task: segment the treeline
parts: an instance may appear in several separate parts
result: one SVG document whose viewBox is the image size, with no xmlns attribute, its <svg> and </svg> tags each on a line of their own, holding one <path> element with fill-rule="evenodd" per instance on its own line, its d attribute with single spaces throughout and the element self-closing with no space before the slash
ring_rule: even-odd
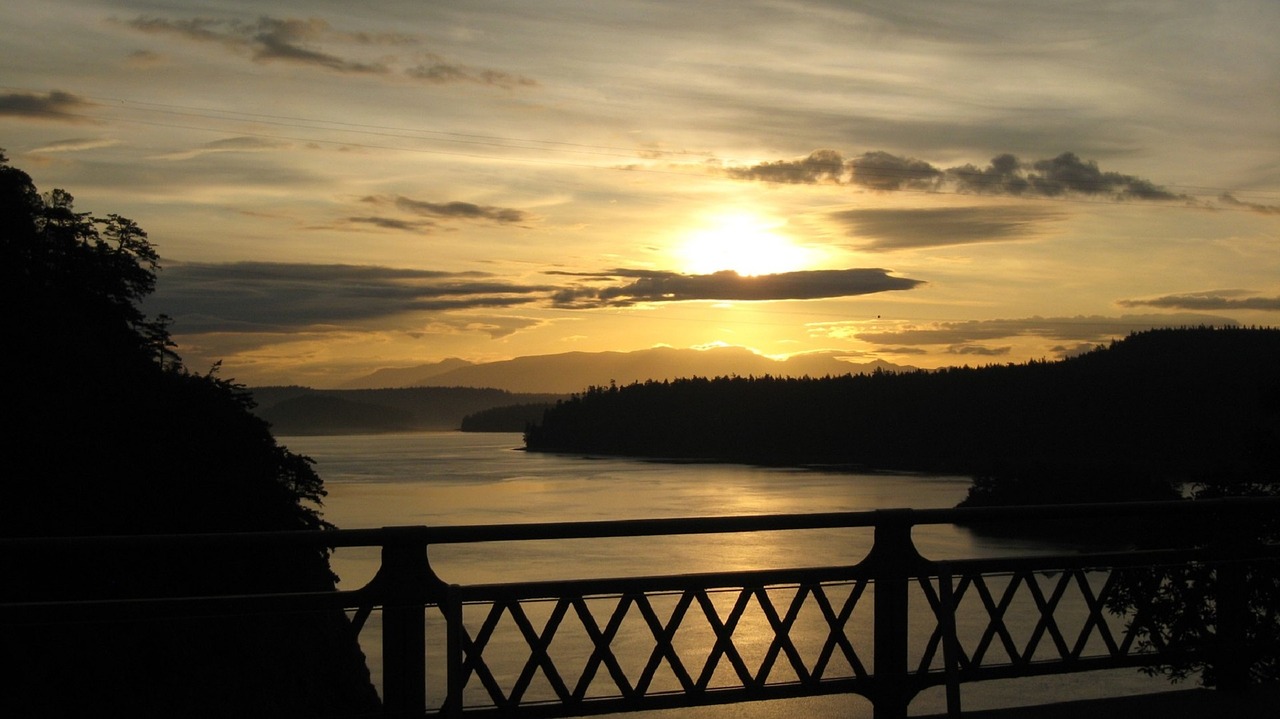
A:
<svg viewBox="0 0 1280 719">
<path fill-rule="evenodd" d="M 1022 477 L 1060 476 L 1062 486 L 1090 481 L 1121 490 L 1110 478 L 1125 477 L 1124 488 L 1136 497 L 1166 494 L 1170 483 L 1238 479 L 1276 471 L 1280 404 L 1280 330 L 1205 327 L 1145 331 L 1071 359 L 996 366 L 818 378 L 739 377 L 697 378 L 593 388 L 557 405 L 524 434 L 528 450 L 582 452 L 680 459 L 699 458 L 776 465 L 852 465 L 865 468 L 960 473 L 984 479 L 976 494 L 1013 491 Z"/>
<path fill-rule="evenodd" d="M 273 531 L 328 531 L 319 509 L 326 491 L 310 460 L 279 445 L 242 387 L 214 375 L 189 372 L 178 355 L 164 316 L 148 318 L 139 305 L 155 289 L 159 255 L 137 223 L 117 215 L 96 216 L 76 209 L 71 195 L 59 189 L 42 196 L 28 174 L 10 166 L 0 151 L 0 300 L 9 311 L 2 373 L 6 471 L 0 477 L 0 638 L 0 717 L 347 717 L 376 715 L 382 709 L 350 620 L 341 610 L 215 616 L 204 612 L 159 617 L 144 609 L 116 621 L 40 618 L 25 611 L 32 603 L 335 591 L 327 550 L 288 545 L 271 552 L 226 548 L 189 552 L 165 544 L 152 550 L 66 545 L 59 538 Z"/>
</svg>

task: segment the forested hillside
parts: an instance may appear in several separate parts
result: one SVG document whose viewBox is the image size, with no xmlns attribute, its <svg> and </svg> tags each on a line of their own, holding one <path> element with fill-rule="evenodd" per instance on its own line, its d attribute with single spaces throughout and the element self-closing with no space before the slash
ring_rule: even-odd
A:
<svg viewBox="0 0 1280 719">
<path fill-rule="evenodd" d="M 699 378 L 595 388 L 556 405 L 525 436 L 527 449 L 675 458 L 707 458 L 763 464 L 837 464 L 870 468 L 964 473 L 986 478 L 988 489 L 1012 477 L 1057 475 L 1063 484 L 1097 481 L 1109 490 L 1141 496 L 1161 495 L 1171 482 L 1245 478 L 1276 470 L 1280 395 L 1280 330 L 1190 328 L 1141 332 L 1081 356 L 1055 362 L 807 379 L 760 377 Z"/>
<path fill-rule="evenodd" d="M 349 717 L 376 714 L 380 704 L 348 617 L 339 610 L 281 614 L 178 616 L 113 622 L 33 621 L 17 608 L 29 603 L 335 590 L 327 552 L 301 546 L 248 553 L 227 548 L 199 552 L 95 547 L 73 551 L 33 539 L 328 529 L 318 508 L 326 492 L 309 459 L 278 444 L 241 387 L 214 375 L 189 372 L 175 351 L 166 317 L 147 318 L 138 305 L 155 288 L 159 256 L 138 224 L 117 215 L 97 216 L 76 210 L 71 195 L 58 189 L 42 197 L 27 174 L 10 166 L 0 151 L 0 297 L 10 311 L 3 382 L 7 470 L 0 479 L 0 540 L 8 543 L 0 557 L 0 662 L 4 666 L 0 717 Z"/>
</svg>

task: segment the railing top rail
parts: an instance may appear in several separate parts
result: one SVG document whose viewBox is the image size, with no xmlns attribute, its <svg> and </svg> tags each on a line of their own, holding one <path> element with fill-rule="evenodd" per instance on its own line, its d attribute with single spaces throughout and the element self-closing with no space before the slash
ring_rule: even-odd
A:
<svg viewBox="0 0 1280 719">
<path fill-rule="evenodd" d="M 1184 517 L 1208 515 L 1273 514 L 1280 518 L 1280 497 L 1245 497 L 1221 499 L 971 508 L 891 509 L 845 512 L 531 523 L 442 526 L 400 526 L 377 528 L 298 531 L 116 536 L 0 538 L 0 551 L 42 548 L 114 547 L 119 549 L 164 546 L 175 548 L 202 546 L 248 547 L 274 543 L 278 546 L 344 547 L 379 546 L 391 543 L 439 544 L 735 533 L 815 529 L 874 527 L 892 523 L 909 526 L 945 524 L 975 524 L 1014 520 L 1128 517 Z"/>
</svg>

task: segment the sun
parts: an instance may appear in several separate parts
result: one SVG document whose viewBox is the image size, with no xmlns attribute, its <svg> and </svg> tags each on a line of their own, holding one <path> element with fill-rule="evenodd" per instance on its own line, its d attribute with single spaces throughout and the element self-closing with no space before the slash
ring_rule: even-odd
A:
<svg viewBox="0 0 1280 719">
<path fill-rule="evenodd" d="M 794 271 L 808 267 L 813 262 L 812 251 L 796 244 L 777 230 L 784 223 L 777 221 L 770 221 L 750 213 L 736 212 L 711 217 L 700 227 L 687 234 L 675 252 L 681 264 L 682 271 L 691 274 L 709 274 L 720 271 L 730 270 L 744 276 L 752 276 Z"/>
</svg>

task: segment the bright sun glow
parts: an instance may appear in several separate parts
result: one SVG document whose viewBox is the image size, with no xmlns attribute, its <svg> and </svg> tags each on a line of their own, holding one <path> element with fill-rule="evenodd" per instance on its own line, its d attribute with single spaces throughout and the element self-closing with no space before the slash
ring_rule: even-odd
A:
<svg viewBox="0 0 1280 719">
<path fill-rule="evenodd" d="M 684 272 L 692 274 L 708 274 L 729 269 L 745 276 L 769 274 L 799 270 L 812 263 L 812 252 L 801 247 L 773 230 L 782 223 L 771 223 L 753 214 L 737 213 L 715 217 L 705 226 L 692 232 L 676 250 Z"/>
</svg>

